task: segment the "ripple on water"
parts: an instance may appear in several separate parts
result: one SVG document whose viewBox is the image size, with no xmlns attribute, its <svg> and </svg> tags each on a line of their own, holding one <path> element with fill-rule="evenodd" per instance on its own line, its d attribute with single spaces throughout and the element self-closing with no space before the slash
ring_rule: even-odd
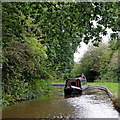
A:
<svg viewBox="0 0 120 120">
<path fill-rule="evenodd" d="M 118 118 L 118 113 L 114 108 L 112 102 L 108 97 L 107 95 L 81 95 L 83 96 L 72 98 L 70 98 L 68 99 L 68 103 L 72 105 L 75 109 L 74 113 L 72 117 L 75 118 L 82 118 L 80 117 L 85 118 Z"/>
</svg>

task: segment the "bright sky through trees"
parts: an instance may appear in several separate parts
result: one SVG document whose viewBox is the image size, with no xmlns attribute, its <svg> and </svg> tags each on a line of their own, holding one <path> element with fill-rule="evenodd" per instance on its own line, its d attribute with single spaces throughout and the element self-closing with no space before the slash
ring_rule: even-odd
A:
<svg viewBox="0 0 120 120">
<path fill-rule="evenodd" d="M 87 46 L 84 42 L 81 42 L 80 44 L 80 48 L 78 45 L 77 52 L 74 53 L 74 61 L 77 62 L 82 58 L 84 54 L 87 50 L 87 49 L 90 44 L 90 42 Z M 108 43 L 108 42 L 110 38 L 110 33 L 112 33 L 112 30 L 111 29 L 107 29 L 108 35 L 104 36 L 102 36 L 103 41 L 102 39 L 103 43 Z"/>
</svg>

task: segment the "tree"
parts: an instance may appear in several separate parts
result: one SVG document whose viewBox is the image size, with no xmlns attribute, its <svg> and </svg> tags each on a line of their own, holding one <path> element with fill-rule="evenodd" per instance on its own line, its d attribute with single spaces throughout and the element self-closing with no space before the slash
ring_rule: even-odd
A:
<svg viewBox="0 0 120 120">
<path fill-rule="evenodd" d="M 7 37 L 7 41 L 14 39 L 18 36 L 21 38 L 18 40 L 23 40 L 23 33 L 23 29 L 22 31 L 23 25 L 27 31 L 30 31 L 26 28 L 29 26 L 25 24 L 29 16 L 31 18 L 35 21 L 31 22 L 36 25 L 37 24 L 39 24 L 39 28 L 42 32 L 43 35 L 44 33 L 44 41 L 42 41 L 43 44 L 46 43 L 48 44 L 47 49 L 48 60 L 47 61 L 46 67 L 49 67 L 51 71 L 55 71 L 59 67 L 58 73 L 63 72 L 63 73 L 70 72 L 73 67 L 73 55 L 77 48 L 77 47 L 82 40 L 83 37 L 86 44 L 88 43 L 91 38 L 92 40 L 94 45 L 98 45 L 98 44 L 101 40 L 100 34 L 106 35 L 106 30 L 104 30 L 108 27 L 112 28 L 112 30 L 117 31 L 118 29 L 117 23 L 118 19 L 118 4 L 114 2 L 115 3 L 99 3 L 95 2 L 91 3 L 84 3 L 80 2 L 80 3 L 71 2 L 65 3 L 63 2 L 59 3 L 55 2 L 51 2 L 43 3 L 45 2 L 36 3 L 32 2 L 34 3 L 5 3 L 3 4 L 3 8 L 4 14 L 7 16 L 3 16 L 3 23 L 5 20 L 5 23 L 3 29 L 4 31 L 7 30 L 9 35 L 7 35 L 3 32 Z M 95 19 L 98 23 L 96 28 L 94 27 L 93 22 Z M 24 13 L 24 15 L 20 19 L 19 14 Z M 31 30 L 36 34 L 36 30 L 32 29 L 35 27 L 32 27 Z M 8 17 L 9 22 L 6 23 Z M 7 44 L 7 42 L 6 41 L 3 45 Z M 12 23 L 16 24 L 15 25 L 14 27 Z M 14 29 L 18 28 L 17 31 Z M 11 23 L 11 25 L 8 24 Z"/>
<path fill-rule="evenodd" d="M 101 43 L 99 47 L 89 46 L 88 50 L 84 55 L 83 57 L 79 62 L 77 69 L 78 72 L 76 73 L 80 75 L 82 73 L 84 73 L 86 76 L 88 80 L 88 81 L 92 81 L 92 82 L 97 78 L 98 78 L 101 72 L 105 73 L 107 68 L 107 66 L 110 61 L 110 55 L 111 53 L 108 47 L 106 46 L 108 45 L 102 44 Z M 104 48 L 104 52 L 103 50 Z"/>
<path fill-rule="evenodd" d="M 91 39 L 95 46 L 98 46 L 101 41 L 101 35 L 106 35 L 106 29 L 107 27 L 111 28 L 115 32 L 119 30 L 119 26 L 117 25 L 118 19 L 118 3 L 102 3 L 98 2 L 88 3 L 77 2 L 79 3 L 71 2 L 25 2 L 2 2 L 2 32 L 3 42 L 2 46 L 3 50 L 3 69 L 2 67 L 3 73 L 3 97 L 6 100 L 11 101 L 11 97 L 12 98 L 19 100 L 23 98 L 31 98 L 37 95 L 42 91 L 44 86 L 46 85 L 44 81 L 42 85 L 42 79 L 49 79 L 55 75 L 58 79 L 58 77 L 63 75 L 64 79 L 69 77 L 72 69 L 74 65 L 73 55 L 82 39 L 87 45 Z M 90 61 L 91 59 L 93 64 L 97 57 L 97 63 L 96 62 L 91 66 L 87 66 L 89 71 L 95 72 L 94 78 L 98 72 L 96 71 L 100 69 L 96 66 L 100 59 L 97 55 L 93 57 L 90 57 Z M 97 21 L 97 27 L 94 27 L 93 22 L 94 20 Z M 91 65 L 85 56 L 84 58 L 89 65 Z M 90 54 L 95 53 L 94 49 Z M 97 52 L 100 53 L 99 49 Z M 80 68 L 83 69 L 83 67 Z"/>
</svg>

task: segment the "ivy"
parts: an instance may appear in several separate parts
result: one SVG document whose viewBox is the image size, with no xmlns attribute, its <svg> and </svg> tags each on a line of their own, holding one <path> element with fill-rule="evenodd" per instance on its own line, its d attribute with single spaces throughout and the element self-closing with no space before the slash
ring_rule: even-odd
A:
<svg viewBox="0 0 120 120">
<path fill-rule="evenodd" d="M 4 103 L 7 104 L 7 100 L 10 101 L 9 98 L 14 99 L 19 99 L 18 100 L 22 99 L 22 93 L 24 97 L 25 93 L 25 92 L 20 91 L 21 85 L 26 86 L 23 91 L 28 90 L 32 92 L 27 92 L 28 96 L 25 97 L 26 98 L 38 95 L 40 89 L 41 93 L 46 90 L 49 85 L 43 89 L 41 86 L 43 85 L 46 86 L 44 81 L 42 85 L 42 82 L 43 79 L 47 80 L 55 78 L 64 79 L 70 77 L 71 73 L 70 73 L 74 65 L 74 59 L 73 61 L 74 54 L 78 46 L 82 40 L 83 40 L 87 45 L 92 38 L 93 46 L 98 46 L 101 41 L 101 35 L 107 35 L 106 28 L 110 28 L 117 33 L 119 27 L 117 26 L 118 20 L 118 5 L 116 2 L 112 3 L 106 2 L 88 2 L 90 3 L 84 2 L 51 2 L 2 2 L 2 30 L 3 42 L 2 46 L 3 50 L 3 68 L 2 66 L 3 74 L 3 86 L 4 98 Z M 95 28 L 93 25 L 93 21 L 97 21 L 97 25 Z M 13 87 L 13 89 L 17 89 L 16 93 L 15 93 L 9 88 Z M 18 85 L 18 90 L 16 86 L 13 86 L 14 82 Z M 41 88 L 37 87 L 37 82 L 40 87 Z M 21 95 L 17 95 L 20 93 Z"/>
</svg>

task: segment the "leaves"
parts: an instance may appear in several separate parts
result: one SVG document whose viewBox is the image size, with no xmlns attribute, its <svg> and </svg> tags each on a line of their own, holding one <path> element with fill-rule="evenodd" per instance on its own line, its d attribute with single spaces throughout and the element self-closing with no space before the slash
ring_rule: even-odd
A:
<svg viewBox="0 0 120 120">
<path fill-rule="evenodd" d="M 94 2 L 90 3 L 78 2 L 33 2 L 3 2 L 2 7 L 2 26 L 3 46 L 2 44 L 3 52 L 3 76 L 4 86 L 7 85 L 9 86 L 5 88 L 4 92 L 11 95 L 9 87 L 11 87 L 11 81 L 20 80 L 15 82 L 21 86 L 22 85 L 21 80 L 31 85 L 29 88 L 24 88 L 31 90 L 31 86 L 35 88 L 37 81 L 34 86 L 34 79 L 50 79 L 54 77 L 59 78 L 61 75 L 61 79 L 70 77 L 72 68 L 73 68 L 74 64 L 73 56 L 78 46 L 82 40 L 87 44 L 92 39 L 94 46 L 98 46 L 101 41 L 101 35 L 106 35 L 106 28 L 108 27 L 115 31 L 119 30 L 117 24 L 118 20 L 118 7 L 117 3 L 109 3 L 105 2 L 101 3 Z M 88 65 L 86 68 L 80 68 L 84 70 L 87 69 L 92 73 L 97 74 L 96 70 L 99 70 L 98 66 L 103 66 L 99 64 L 101 52 L 99 50 L 95 52 L 95 50 L 89 50 L 92 51 L 88 53 L 83 59 L 84 63 L 84 59 Z M 39 93 L 38 91 L 30 92 L 32 93 L 27 92 L 28 96 L 32 97 Z M 91 55 L 94 54 L 93 56 L 89 57 L 92 62 L 92 66 L 87 57 Z M 93 24 L 93 20 L 97 22 L 96 28 Z M 17 92 L 16 98 L 21 99 Z M 111 37 L 115 38 L 115 34 Z M 101 62 L 106 63 L 107 59 L 105 59 L 106 61 Z M 112 48 L 116 49 L 117 46 Z M 21 92 L 18 88 L 17 91 Z M 52 75 L 53 72 L 56 75 Z"/>
<path fill-rule="evenodd" d="M 104 74 L 106 72 L 107 66 L 110 61 L 110 57 L 111 53 L 109 50 L 108 46 L 102 43 L 99 46 L 99 47 L 90 46 L 88 49 L 88 51 L 87 51 L 79 62 L 78 66 L 77 68 L 77 65 L 75 69 L 77 70 L 74 70 L 75 73 L 81 75 L 79 74 L 83 73 L 87 76 L 87 80 L 89 81 L 93 81 L 97 78 L 98 78 L 101 72 L 104 72 L 101 74 Z M 104 52 L 103 50 L 104 48 Z"/>
</svg>

